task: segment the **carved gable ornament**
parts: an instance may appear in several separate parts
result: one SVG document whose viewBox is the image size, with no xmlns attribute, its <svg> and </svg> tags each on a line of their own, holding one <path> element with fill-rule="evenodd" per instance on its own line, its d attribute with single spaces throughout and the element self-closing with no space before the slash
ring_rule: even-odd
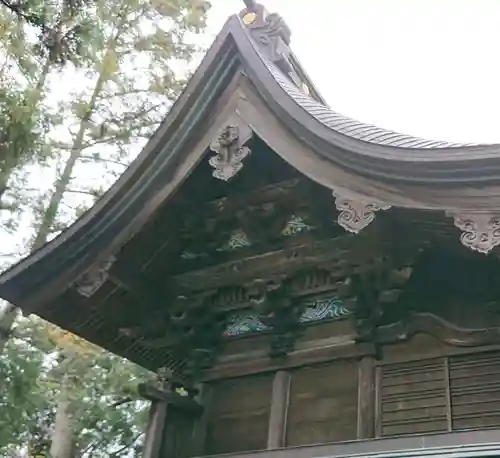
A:
<svg viewBox="0 0 500 458">
<path fill-rule="evenodd" d="M 80 277 L 75 284 L 76 290 L 80 295 L 88 298 L 97 292 L 102 285 L 106 282 L 109 277 L 109 271 L 116 259 L 113 255 L 112 255 L 102 263 L 94 266 Z"/>
<path fill-rule="evenodd" d="M 486 254 L 490 252 L 494 247 L 500 244 L 500 212 L 494 214 L 490 212 L 483 211 L 447 211 L 446 215 L 453 218 L 455 226 L 463 232 L 460 238 L 463 245 L 475 251 Z"/>
<path fill-rule="evenodd" d="M 243 166 L 243 161 L 251 152 L 250 148 L 243 145 L 252 137 L 252 130 L 247 126 L 243 126 L 235 124 L 227 124 L 220 132 L 216 139 L 210 145 L 210 149 L 217 154 L 209 159 L 209 163 L 214 169 L 213 176 L 218 179 L 225 181 L 230 180 L 239 172 Z"/>
<path fill-rule="evenodd" d="M 390 206 L 370 199 L 365 197 L 357 196 L 353 194 L 337 190 L 333 190 L 333 195 L 335 199 L 336 208 L 340 213 L 338 217 L 338 224 L 346 230 L 353 233 L 358 233 L 374 221 L 376 212 L 382 210 L 388 210 Z"/>
</svg>

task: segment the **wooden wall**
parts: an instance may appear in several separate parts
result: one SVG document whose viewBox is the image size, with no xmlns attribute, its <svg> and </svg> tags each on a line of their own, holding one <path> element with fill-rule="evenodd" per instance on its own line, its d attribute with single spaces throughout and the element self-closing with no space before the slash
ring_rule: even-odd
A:
<svg viewBox="0 0 500 458">
<path fill-rule="evenodd" d="M 270 448 L 342 441 L 356 439 L 357 423 L 358 373 L 358 362 L 354 360 L 341 360 L 258 375 L 246 376 L 212 383 L 212 407 L 207 433 L 206 454 L 232 453 Z M 272 407 L 275 408 L 274 421 L 270 421 Z"/>
<path fill-rule="evenodd" d="M 386 359 L 378 363 L 377 376 L 377 401 L 376 434 L 383 437 L 398 435 L 421 433 L 448 432 L 472 429 L 479 429 L 500 426 L 500 349 L 490 347 L 460 348 L 442 344 L 429 337 L 418 335 L 411 342 L 388 349 Z"/>
<path fill-rule="evenodd" d="M 292 446 L 349 440 L 356 438 L 357 413 L 357 373 L 357 363 L 353 361 L 338 361 L 314 366 L 296 369 L 291 372 L 291 384 L 289 406 L 286 429 L 286 446 Z"/>
<path fill-rule="evenodd" d="M 265 449 L 267 442 L 273 378 L 273 374 L 260 374 L 233 379 L 218 381 L 212 384 L 212 408 L 207 430 L 206 455 L 240 452 L 254 450 Z"/>
<path fill-rule="evenodd" d="M 383 359 L 377 362 L 372 355 L 335 360 L 209 382 L 212 393 L 212 407 L 209 417 L 205 450 L 206 455 L 238 452 L 382 437 L 500 427 L 500 347 L 459 348 L 443 344 L 430 336 L 416 335 L 411 341 L 383 348 Z"/>
</svg>

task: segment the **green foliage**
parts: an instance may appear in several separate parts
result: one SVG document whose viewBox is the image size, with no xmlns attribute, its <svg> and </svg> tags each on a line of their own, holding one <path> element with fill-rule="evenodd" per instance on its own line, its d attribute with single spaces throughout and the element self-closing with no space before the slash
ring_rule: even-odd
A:
<svg viewBox="0 0 500 458">
<path fill-rule="evenodd" d="M 0 0 L 0 4 L 18 18 L 23 23 L 34 28 L 39 36 L 36 48 L 41 56 L 56 64 L 64 64 L 81 53 L 85 41 L 88 37 L 87 33 L 92 27 L 91 14 L 93 0 L 67 0 L 57 1 L 35 0 Z"/>
<path fill-rule="evenodd" d="M 136 392 L 136 385 L 152 376 L 145 370 L 114 355 L 80 341 L 73 346 L 61 348 L 61 344 L 54 341 L 54 333 L 63 334 L 39 319 L 20 319 L 4 352 L 0 357 L 0 376 L 2 391 L 5 395 L 0 398 L 0 456 L 9 456 L 28 444 L 33 452 L 46 453 L 49 448 L 61 378 L 66 375 L 71 379 L 69 396 L 75 401 L 73 413 L 79 433 L 77 445 L 82 457 L 107 458 L 114 456 L 125 456 L 125 451 L 139 450 L 142 442 L 148 407 L 146 402 L 139 399 Z"/>
<path fill-rule="evenodd" d="M 0 174 L 5 175 L 10 173 L 13 169 L 24 165 L 35 156 L 39 156 L 47 151 L 43 147 L 44 135 L 48 128 L 48 120 L 39 114 L 37 95 L 31 90 L 17 90 L 3 85 L 0 89 Z"/>
<path fill-rule="evenodd" d="M 10 457 L 9 453 L 35 439 L 39 440 L 45 428 L 50 425 L 50 418 L 53 414 L 48 393 L 38 382 L 38 378 L 44 369 L 44 354 L 36 347 L 35 335 L 39 330 L 36 325 L 26 320 L 18 324 L 15 337 L 10 340 L 5 349 L 4 353 L 0 355 L 0 383 L 2 394 L 0 398 L 0 455 Z"/>
<path fill-rule="evenodd" d="M 198 50 L 190 38 L 204 29 L 208 2 L 204 0 L 0 0 L 0 58 L 5 54 L 4 65 L 0 64 L 0 205 L 1 226 L 11 229 L 13 243 L 3 243 L 9 252 L 0 252 L 0 257 L 15 258 L 32 246 L 27 240 L 43 243 L 65 228 L 93 204 L 125 169 L 160 122 L 184 86 L 187 75 L 179 72 Z M 31 452 L 48 453 L 62 398 L 70 401 L 69 414 L 77 449 L 82 458 L 139 457 L 147 413 L 147 404 L 137 398 L 136 385 L 152 375 L 135 365 L 34 318 L 24 318 L 19 321 L 0 359 L 0 383 L 3 395 L 0 401 L 0 456 L 12 456 L 29 445 Z M 71 91 L 59 92 L 64 79 L 74 81 Z"/>
</svg>

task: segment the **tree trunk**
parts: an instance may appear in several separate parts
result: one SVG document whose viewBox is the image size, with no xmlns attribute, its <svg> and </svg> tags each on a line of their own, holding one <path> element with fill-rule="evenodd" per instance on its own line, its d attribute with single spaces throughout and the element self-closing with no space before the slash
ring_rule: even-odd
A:
<svg viewBox="0 0 500 458">
<path fill-rule="evenodd" d="M 51 443 L 50 454 L 50 458 L 76 458 L 76 448 L 73 435 L 74 425 L 74 419 L 71 411 L 72 403 L 69 396 L 69 389 L 66 379 L 61 384 L 61 389 L 55 419 L 55 425 Z"/>
<path fill-rule="evenodd" d="M 81 155 L 84 148 L 83 142 L 85 133 L 87 129 L 90 118 L 94 109 L 97 98 L 102 89 L 104 79 L 101 75 L 95 85 L 87 111 L 81 120 L 78 132 L 74 140 L 71 153 L 61 175 L 55 183 L 54 190 L 39 227 L 33 244 L 32 249 L 36 250 L 45 244 L 55 220 L 57 212 L 67 188 L 70 183 L 73 171 L 76 164 Z"/>
</svg>

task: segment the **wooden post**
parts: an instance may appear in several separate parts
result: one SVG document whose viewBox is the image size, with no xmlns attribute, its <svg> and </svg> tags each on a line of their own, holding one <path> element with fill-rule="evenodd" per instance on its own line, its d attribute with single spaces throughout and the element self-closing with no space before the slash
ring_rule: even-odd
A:
<svg viewBox="0 0 500 458">
<path fill-rule="evenodd" d="M 168 387 L 164 389 L 156 383 L 139 384 L 138 391 L 142 397 L 151 401 L 151 407 L 146 436 L 143 458 L 163 458 L 164 453 L 170 458 L 175 458 L 186 455 L 186 451 L 193 445 L 186 437 L 192 437 L 195 419 L 203 412 L 202 407 L 192 397 L 182 396 Z"/>
<path fill-rule="evenodd" d="M 143 458 L 159 458 L 159 456 L 162 444 L 167 410 L 167 402 L 159 400 L 152 400 L 151 404 L 148 424 L 147 426 L 145 442 L 143 454 Z"/>
<path fill-rule="evenodd" d="M 201 384 L 199 393 L 197 397 L 198 402 L 203 406 L 203 411 L 200 417 L 196 421 L 194 428 L 194 436 L 192 452 L 192 456 L 201 456 L 205 455 L 206 440 L 208 424 L 210 419 L 212 398 L 212 387 L 207 383 Z"/>
<path fill-rule="evenodd" d="M 365 439 L 375 437 L 375 361 L 373 356 L 365 356 L 360 360 L 358 367 L 358 404 L 357 439 Z"/>
<path fill-rule="evenodd" d="M 275 375 L 273 382 L 270 414 L 268 434 L 268 440 L 267 449 L 273 449 L 280 448 L 285 446 L 286 434 L 286 427 L 289 398 L 291 379 L 290 373 L 283 371 L 278 371 Z"/>
</svg>

